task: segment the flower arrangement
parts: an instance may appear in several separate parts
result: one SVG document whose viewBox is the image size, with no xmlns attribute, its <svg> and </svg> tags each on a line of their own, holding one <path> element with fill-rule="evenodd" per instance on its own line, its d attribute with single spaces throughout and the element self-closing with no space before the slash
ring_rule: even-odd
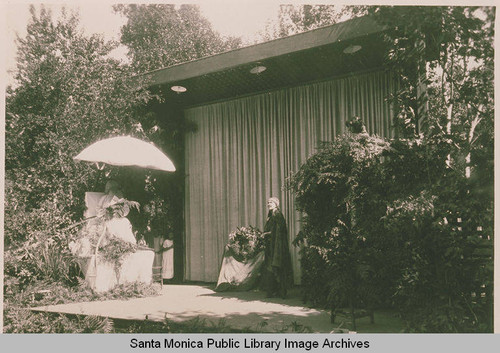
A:
<svg viewBox="0 0 500 353">
<path fill-rule="evenodd" d="M 136 244 L 129 243 L 115 237 L 110 237 L 107 241 L 105 245 L 100 248 L 99 251 L 103 258 L 113 263 L 116 273 L 120 267 L 124 257 L 129 254 L 136 252 L 138 248 Z"/>
<path fill-rule="evenodd" d="M 100 236 L 105 228 L 105 222 L 104 217 L 94 219 L 94 220 L 88 224 L 81 231 L 78 238 L 71 242 L 70 241 L 69 247 L 74 256 L 82 258 L 89 257 L 93 255 Z M 120 265 L 124 257 L 129 254 L 137 251 L 138 247 L 136 244 L 129 243 L 110 234 L 107 234 L 101 242 L 99 249 L 99 255 L 107 261 L 113 262 L 117 269 Z"/>
<path fill-rule="evenodd" d="M 245 227 L 239 227 L 234 231 L 229 234 L 229 240 L 227 245 L 227 249 L 231 251 L 234 258 L 238 261 L 242 262 L 252 258 L 257 254 L 264 249 L 264 237 L 261 231 L 257 228 L 250 226 Z"/>
</svg>

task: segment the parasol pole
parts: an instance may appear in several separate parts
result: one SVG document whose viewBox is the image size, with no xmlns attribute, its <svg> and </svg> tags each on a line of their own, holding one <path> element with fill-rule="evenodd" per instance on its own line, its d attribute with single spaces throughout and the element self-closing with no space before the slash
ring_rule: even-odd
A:
<svg viewBox="0 0 500 353">
<path fill-rule="evenodd" d="M 88 218 L 86 218 L 71 225 L 67 227 L 63 228 L 57 231 L 61 232 L 64 231 L 69 230 L 77 226 L 87 222 L 88 221 L 97 217 L 98 216 L 92 216 Z"/>
<path fill-rule="evenodd" d="M 102 240 L 106 234 L 107 228 L 106 224 L 104 223 L 103 231 L 102 232 L 99 238 L 95 248 L 95 252 L 94 256 L 93 267 L 94 271 L 90 274 L 88 275 L 91 288 L 95 289 L 96 284 L 97 272 L 97 259 L 99 246 Z"/>
</svg>

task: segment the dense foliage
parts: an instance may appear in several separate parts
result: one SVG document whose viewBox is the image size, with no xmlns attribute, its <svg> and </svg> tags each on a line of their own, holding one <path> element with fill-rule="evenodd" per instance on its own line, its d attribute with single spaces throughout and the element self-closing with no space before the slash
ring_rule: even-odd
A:
<svg viewBox="0 0 500 353">
<path fill-rule="evenodd" d="M 342 15 L 340 8 L 334 5 L 321 5 L 299 4 L 295 5 L 289 4 L 279 6 L 278 17 L 275 22 L 268 22 L 265 29 L 261 34 L 262 41 L 266 41 L 289 36 L 333 24 L 339 21 Z"/>
<path fill-rule="evenodd" d="M 407 321 L 409 330 L 447 332 L 492 331 L 493 183 L 493 146 L 494 136 L 493 71 L 494 7 L 381 7 L 370 10 L 376 18 L 394 29 L 386 38 L 389 46 L 388 65 L 397 69 L 403 80 L 402 88 L 393 98 L 398 114 L 397 123 L 403 136 L 413 139 L 417 131 L 423 134 L 421 146 L 413 144 L 403 156 L 421 161 L 418 171 L 410 162 L 400 165 L 413 173 L 425 171 L 426 175 L 412 181 L 408 196 L 399 196 L 403 203 L 388 215 L 386 221 L 393 234 L 395 229 L 413 229 L 407 233 L 411 251 L 408 255 L 412 262 L 404 264 L 405 274 L 397 291 L 396 302 Z M 427 95 L 418 93 L 421 82 L 427 85 Z"/>
<path fill-rule="evenodd" d="M 393 141 L 383 141 L 386 147 L 378 154 L 371 154 L 368 146 L 359 145 L 358 139 L 375 139 L 364 135 L 339 137 L 333 144 L 324 146 L 304 164 L 288 183 L 296 195 L 296 206 L 305 214 L 304 227 L 296 240 L 304 244 L 302 262 L 309 296 L 316 301 L 336 305 L 392 305 L 399 309 L 408 331 L 427 332 L 488 332 L 492 330 L 493 208 L 493 37 L 494 8 L 434 7 L 364 7 L 354 12 L 370 13 L 391 29 L 386 32 L 387 52 L 387 65 L 400 76 L 400 88 L 391 98 L 396 115 L 394 124 L 399 136 Z M 357 155 L 367 156 L 369 163 L 352 157 Z"/>
<path fill-rule="evenodd" d="M 152 4 L 132 4 L 128 5 L 118 5 L 114 6 L 115 11 L 127 17 L 127 22 L 121 29 L 121 42 L 128 47 L 128 54 L 136 71 L 140 73 L 155 70 L 233 49 L 237 48 L 241 43 L 240 39 L 231 37 L 225 39 L 212 29 L 210 22 L 203 17 L 198 6 L 194 5 Z"/>
<path fill-rule="evenodd" d="M 354 305 L 354 299 L 365 301 L 366 305 L 372 305 L 368 293 L 375 294 L 379 291 L 385 292 L 377 268 L 372 268 L 376 259 L 376 250 L 372 247 L 377 240 L 376 223 L 385 213 L 382 157 L 389 148 L 389 143 L 377 137 L 370 136 L 366 133 L 342 135 L 332 143 L 325 144 L 301 166 L 298 172 L 288 180 L 288 185 L 295 193 L 295 204 L 297 209 L 305 214 L 301 231 L 297 237 L 296 242 L 305 244 L 302 248 L 303 280 L 310 299 L 317 303 L 328 301 L 334 307 L 339 307 L 347 303 Z M 372 283 L 374 288 L 369 288 Z"/>
<path fill-rule="evenodd" d="M 93 166 L 83 163 L 76 163 L 71 159 L 85 147 L 98 139 L 121 133 L 135 134 L 134 117 L 151 95 L 127 82 L 129 71 L 107 55 L 116 46 L 96 35 L 86 36 L 79 27 L 77 15 L 63 12 L 58 21 L 54 21 L 50 12 L 42 7 L 38 13 L 32 5 L 26 38 L 18 38 L 18 65 L 15 77 L 15 85 L 7 89 L 6 106 L 6 149 L 5 178 L 6 186 L 5 209 L 5 266 L 6 282 L 10 284 L 17 283 L 22 289 L 34 281 L 48 280 L 75 285 L 78 269 L 68 249 L 68 240 L 78 228 L 67 228 L 82 217 L 84 206 L 84 192 L 104 188 L 99 183 L 99 171 Z"/>
<path fill-rule="evenodd" d="M 7 281 L 18 283 L 22 288 L 35 281 L 48 279 L 74 285 L 78 274 L 68 249 L 68 242 L 79 228 L 67 228 L 81 219 L 84 209 L 84 192 L 89 191 L 103 191 L 106 177 L 118 179 L 127 198 L 140 202 L 140 211 L 134 210 L 128 215 L 138 235 L 150 240 L 154 236 L 162 236 L 174 231 L 180 233 L 182 226 L 182 185 L 183 133 L 191 128 L 180 114 L 165 115 L 161 108 L 162 101 L 157 95 L 141 87 L 142 78 L 129 79 L 134 75 L 152 68 L 154 64 L 141 57 L 132 55 L 132 64 L 128 66 L 112 58 L 109 54 L 119 43 L 105 41 L 100 35 L 86 35 L 79 25 L 78 14 L 64 12 L 57 19 L 44 7 L 30 6 L 31 18 L 28 24 L 26 37 L 17 39 L 18 53 L 14 85 L 8 88 L 6 97 L 5 228 L 6 260 Z M 161 58 L 162 67 L 225 49 L 226 42 L 213 33 L 196 8 L 186 6 L 170 11 L 170 7 L 152 6 L 155 15 L 163 16 L 170 25 L 161 27 L 147 7 L 122 6 L 118 8 L 130 18 L 124 29 L 124 42 L 132 52 L 147 51 L 151 58 Z M 154 142 L 173 160 L 180 173 L 169 173 L 106 166 L 102 171 L 89 163 L 75 162 L 72 158 L 88 145 L 102 138 L 125 134 Z M 141 25 L 157 30 L 155 37 L 163 40 L 162 44 L 144 38 Z M 191 29 L 192 41 L 179 42 L 178 38 L 186 38 L 178 25 L 182 22 Z M 161 47 L 169 50 L 168 60 L 158 52 Z M 173 29 L 178 30 L 173 37 L 165 38 Z M 150 43 L 146 49 L 141 43 Z M 203 49 L 197 50 L 201 43 Z"/>
<path fill-rule="evenodd" d="M 112 43 L 106 43 L 98 36 L 86 37 L 78 28 L 78 18 L 74 15 L 64 15 L 55 25 L 49 12 L 43 8 L 38 15 L 32 6 L 32 17 L 26 38 L 18 38 L 18 70 L 16 76 L 16 86 L 7 91 L 6 133 L 6 243 L 26 240 L 36 232 L 54 233 L 57 228 L 69 224 L 82 215 L 84 191 L 94 189 L 98 170 L 89 165 L 76 163 L 71 158 L 88 145 L 100 138 L 119 133 L 133 133 L 135 107 L 148 98 L 149 94 L 127 84 L 127 71 L 116 61 L 106 56 L 113 48 Z"/>
<path fill-rule="evenodd" d="M 90 289 L 84 281 L 80 281 L 79 286 L 69 287 L 59 283 L 50 281 L 40 281 L 26 287 L 20 292 L 17 286 L 8 286 L 4 298 L 4 333 L 107 333 L 116 331 L 111 319 L 91 316 L 78 316 L 70 318 L 62 314 L 50 313 L 36 313 L 29 310 L 30 307 L 77 302 L 99 301 L 117 299 L 124 299 L 159 295 L 161 291 L 160 284 L 148 285 L 140 283 L 134 283 L 118 286 L 108 292 L 98 293 Z"/>
</svg>

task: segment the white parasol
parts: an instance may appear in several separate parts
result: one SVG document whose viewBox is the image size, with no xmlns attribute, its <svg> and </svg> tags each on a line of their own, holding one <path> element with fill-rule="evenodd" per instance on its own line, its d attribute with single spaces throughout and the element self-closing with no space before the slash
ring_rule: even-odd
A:
<svg viewBox="0 0 500 353">
<path fill-rule="evenodd" d="M 104 163 L 117 166 L 134 166 L 165 171 L 175 171 L 176 169 L 171 160 L 159 149 L 151 143 L 146 142 L 130 136 L 119 136 L 98 141 L 87 147 L 74 158 L 76 160 L 82 160 L 91 162 Z"/>
</svg>

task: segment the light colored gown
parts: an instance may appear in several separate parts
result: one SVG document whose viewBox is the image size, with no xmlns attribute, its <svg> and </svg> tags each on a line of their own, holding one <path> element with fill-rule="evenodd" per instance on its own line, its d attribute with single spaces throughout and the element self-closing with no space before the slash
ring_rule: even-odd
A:
<svg viewBox="0 0 500 353">
<path fill-rule="evenodd" d="M 128 206 L 120 206 L 120 213 L 119 217 L 114 217 L 111 219 L 106 221 L 106 227 L 109 234 L 110 235 L 129 243 L 136 244 L 136 239 L 133 233 L 132 226 L 130 222 L 126 217 L 129 212 Z M 123 201 L 123 199 L 113 195 L 105 195 L 101 197 L 98 203 L 97 211 L 98 215 L 104 214 L 105 209 L 111 206 L 116 205 Z"/>
<path fill-rule="evenodd" d="M 104 292 L 111 289 L 118 284 L 141 282 L 147 284 L 152 283 L 152 268 L 155 252 L 147 250 L 141 250 L 125 255 L 121 261 L 121 266 L 117 270 L 115 261 L 109 261 L 100 255 L 96 260 L 94 246 L 90 240 L 96 241 L 105 227 L 107 234 L 101 242 L 100 247 L 105 246 L 107 241 L 111 237 L 116 237 L 130 243 L 137 244 L 129 220 L 125 217 L 128 213 L 128 205 L 116 210 L 118 216 L 108 220 L 97 218 L 89 220 L 82 230 L 84 236 L 69 244 L 70 250 L 76 255 L 89 286 L 98 292 Z M 85 218 L 100 216 L 105 208 L 123 201 L 119 197 L 95 192 L 87 192 L 85 198 L 87 209 L 84 214 Z"/>
<path fill-rule="evenodd" d="M 162 278 L 165 279 L 172 279 L 174 276 L 174 249 L 173 247 L 174 243 L 171 239 L 167 239 L 163 242 L 163 246 L 162 263 Z"/>
</svg>

